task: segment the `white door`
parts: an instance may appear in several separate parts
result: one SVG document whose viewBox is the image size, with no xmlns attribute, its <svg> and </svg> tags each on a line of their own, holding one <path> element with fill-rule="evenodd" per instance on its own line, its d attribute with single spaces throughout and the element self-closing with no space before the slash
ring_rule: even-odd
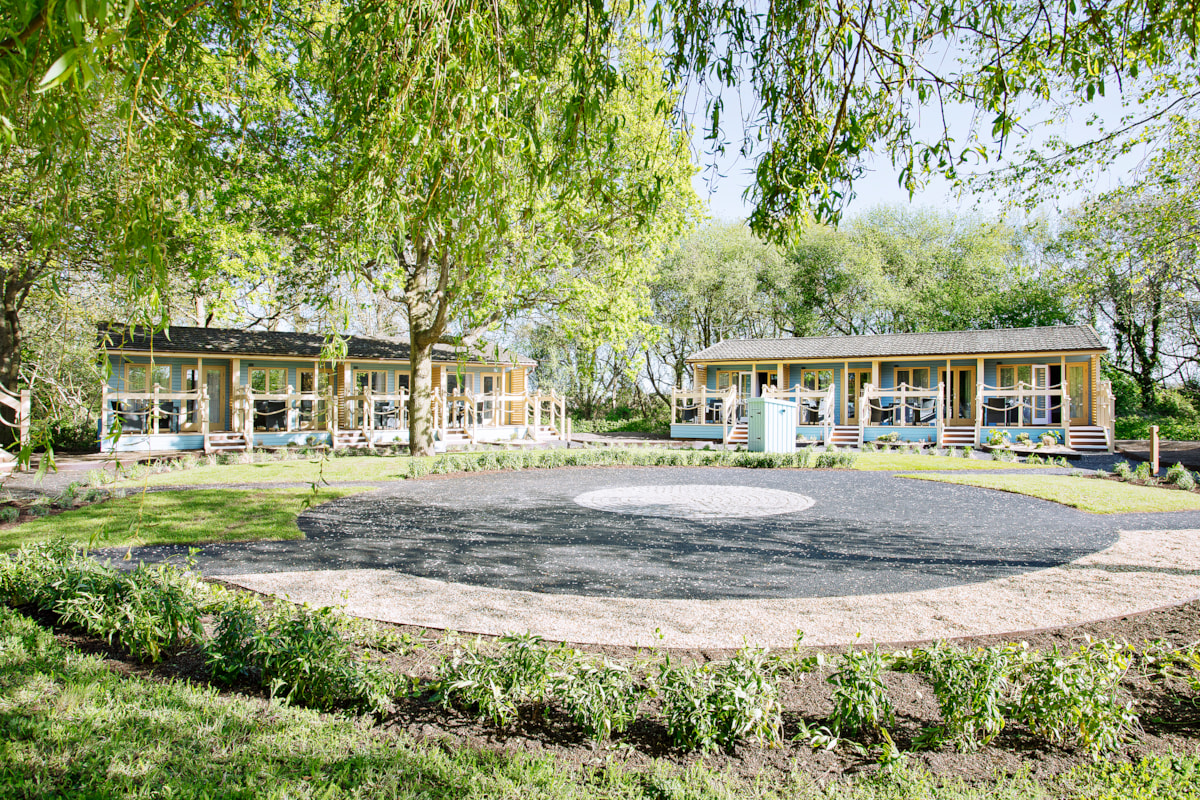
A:
<svg viewBox="0 0 1200 800">
<path fill-rule="evenodd" d="M 1034 395 L 1032 413 L 1032 425 L 1048 425 L 1050 420 L 1049 407 L 1049 396 L 1043 392 Z M 1032 370 L 1033 385 L 1036 390 L 1048 390 L 1048 365 L 1033 365 Z"/>
</svg>

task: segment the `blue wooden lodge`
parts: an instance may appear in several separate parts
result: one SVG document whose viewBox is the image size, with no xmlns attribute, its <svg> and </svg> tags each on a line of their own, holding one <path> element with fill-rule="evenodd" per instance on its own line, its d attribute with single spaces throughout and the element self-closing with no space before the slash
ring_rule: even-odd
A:
<svg viewBox="0 0 1200 800">
<path fill-rule="evenodd" d="M 873 335 L 726 340 L 690 356 L 694 388 L 672 393 L 672 438 L 717 440 L 731 445 L 747 442 L 746 400 L 767 396 L 794 402 L 797 441 L 856 446 L 873 441 L 903 441 L 947 447 L 979 446 L 998 434 L 1014 441 L 1024 432 L 1035 442 L 1048 433 L 1075 451 L 1112 451 L 1114 436 L 1114 411 L 1111 384 L 1100 379 L 1100 359 L 1108 351 L 1091 325 Z"/>
</svg>

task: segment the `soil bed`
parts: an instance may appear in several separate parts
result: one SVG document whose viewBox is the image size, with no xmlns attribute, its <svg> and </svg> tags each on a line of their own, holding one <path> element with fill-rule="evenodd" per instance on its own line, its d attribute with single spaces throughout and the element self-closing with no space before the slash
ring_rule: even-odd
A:
<svg viewBox="0 0 1200 800">
<path fill-rule="evenodd" d="M 400 699 L 392 712 L 379 721 L 385 728 L 407 733 L 424 742 L 454 748 L 550 755 L 568 765 L 596 765 L 615 761 L 633 768 L 647 768 L 655 757 L 683 765 L 698 761 L 749 779 L 787 773 L 799 768 L 820 780 L 878 769 L 874 761 L 843 744 L 831 752 L 814 750 L 804 744 L 791 742 L 800 720 L 811 726 L 821 725 L 832 708 L 827 678 L 836 655 L 847 648 L 811 648 L 826 654 L 826 665 L 809 674 L 781 680 L 785 746 L 773 749 L 750 744 L 701 756 L 672 747 L 652 701 L 642 710 L 648 715 L 608 745 L 595 746 L 557 708 L 525 709 L 518 723 L 504 730 L 434 703 L 428 692 Z M 1015 724 L 977 753 L 958 753 L 948 749 L 906 753 L 907 760 L 938 775 L 978 783 L 1028 770 L 1035 779 L 1057 774 L 1089 760 L 1084 753 L 1050 746 Z M 1133 668 L 1122 684 L 1141 716 L 1142 730 L 1109 759 L 1132 761 L 1147 755 L 1173 753 L 1200 754 L 1200 700 L 1181 681 L 1153 682 Z M 1140 644 L 1159 640 L 1179 647 L 1200 641 L 1200 605 L 1199 601 L 1139 615 L 1018 636 L 986 636 L 955 642 L 963 648 L 1024 641 L 1031 650 L 1076 647 L 1090 637 Z M 88 653 L 100 654 L 114 671 L 159 679 L 207 682 L 202 656 L 195 649 L 179 653 L 157 665 L 144 665 L 122 654 L 102 640 L 57 627 L 59 639 Z M 898 720 L 890 734 L 905 752 L 924 728 L 940 721 L 933 690 L 921 676 L 891 671 L 884 677 Z M 440 632 L 414 627 L 388 626 L 420 643 L 406 653 L 386 655 L 390 668 L 424 680 L 431 679 L 439 659 L 451 646 Z M 661 650 L 582 646 L 582 650 L 619 659 L 658 659 L 668 652 L 675 661 L 705 662 L 729 657 L 730 650 Z M 262 690 L 248 689 L 242 693 L 263 698 Z M 32 613 L 43 624 L 51 628 L 49 617 Z"/>
</svg>

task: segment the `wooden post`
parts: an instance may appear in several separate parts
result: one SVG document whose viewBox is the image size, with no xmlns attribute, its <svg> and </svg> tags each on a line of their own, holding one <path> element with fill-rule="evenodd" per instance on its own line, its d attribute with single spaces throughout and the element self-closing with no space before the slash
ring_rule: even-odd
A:
<svg viewBox="0 0 1200 800">
<path fill-rule="evenodd" d="M 152 391 L 153 397 L 151 407 L 151 418 L 152 420 L 151 433 L 155 435 L 159 434 L 160 424 L 159 413 L 160 409 L 159 402 L 159 397 L 161 389 L 160 385 L 156 382 L 153 387 Z"/>
<path fill-rule="evenodd" d="M 1157 424 L 1150 427 L 1150 467 L 1152 476 L 1157 476 L 1160 468 L 1160 451 L 1159 432 L 1160 428 Z"/>
<path fill-rule="evenodd" d="M 206 383 L 201 382 L 198 389 L 197 412 L 199 416 L 199 428 L 202 435 L 207 438 L 210 431 L 209 415 L 207 410 L 209 401 Z"/>
<path fill-rule="evenodd" d="M 285 415 L 286 432 L 290 433 L 298 429 L 298 405 L 294 405 L 297 401 L 295 396 L 296 391 L 293 385 L 289 384 L 287 387 L 287 393 Z"/>
<path fill-rule="evenodd" d="M 20 393 L 19 441 L 24 446 L 30 444 L 31 404 L 31 389 L 23 389 Z"/>
<path fill-rule="evenodd" d="M 100 438 L 102 440 L 106 437 L 109 431 L 108 397 L 109 389 L 107 381 L 102 384 L 101 391 L 100 418 Z M 19 429 L 20 443 L 25 444 L 25 424 L 22 413 L 16 421 Z M 22 408 L 23 410 L 24 393 L 24 389 L 22 392 Z M 103 451 L 103 441 L 101 442 L 101 448 Z"/>
</svg>

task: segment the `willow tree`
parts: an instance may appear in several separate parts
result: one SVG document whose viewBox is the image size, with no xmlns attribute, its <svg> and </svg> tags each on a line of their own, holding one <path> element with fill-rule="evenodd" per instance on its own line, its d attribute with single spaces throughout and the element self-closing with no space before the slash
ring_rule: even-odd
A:
<svg viewBox="0 0 1200 800">
<path fill-rule="evenodd" d="M 411 355 L 410 445 L 415 455 L 432 452 L 432 354 L 434 345 L 448 338 L 469 347 L 483 334 L 519 314 L 541 309 L 572 317 L 575 326 L 604 336 L 640 318 L 656 249 L 682 225 L 689 212 L 691 169 L 685 140 L 672 128 L 672 93 L 633 25 L 590 37 L 587 19 L 507 3 L 368 1 L 347 8 L 328 53 L 326 94 L 333 112 L 332 139 L 342 147 L 337 163 L 338 228 L 354 235 L 343 247 L 343 263 L 377 292 L 403 305 L 407 314 Z"/>
</svg>

